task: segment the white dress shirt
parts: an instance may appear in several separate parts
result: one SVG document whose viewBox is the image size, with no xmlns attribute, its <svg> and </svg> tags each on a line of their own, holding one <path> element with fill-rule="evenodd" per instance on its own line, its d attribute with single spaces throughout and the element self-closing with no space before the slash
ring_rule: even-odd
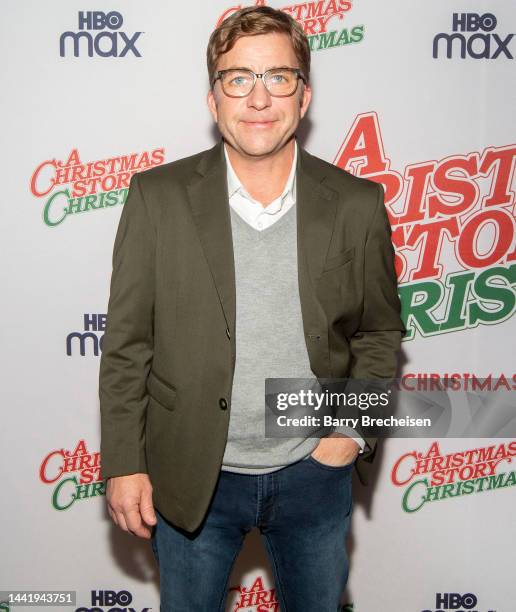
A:
<svg viewBox="0 0 516 612">
<path fill-rule="evenodd" d="M 228 193 L 230 205 L 237 214 L 252 227 L 257 230 L 261 231 L 271 226 L 289 210 L 296 202 L 296 181 L 295 181 L 297 158 L 297 143 L 295 143 L 295 150 L 291 170 L 285 186 L 281 195 L 266 206 L 252 198 L 243 186 L 231 165 L 227 151 L 224 145 L 224 152 L 226 157 L 227 167 Z"/>
<path fill-rule="evenodd" d="M 281 195 L 270 203 L 264 206 L 250 195 L 240 181 L 231 164 L 225 145 L 224 150 L 227 167 L 227 178 L 229 203 L 233 210 L 246 222 L 257 231 L 261 231 L 271 226 L 287 212 L 296 202 L 296 171 L 298 151 L 297 141 L 294 141 L 294 157 L 289 175 Z M 365 442 L 360 436 L 351 436 L 360 446 L 359 454 L 364 452 Z M 355 431 L 349 428 L 350 433 Z"/>
</svg>

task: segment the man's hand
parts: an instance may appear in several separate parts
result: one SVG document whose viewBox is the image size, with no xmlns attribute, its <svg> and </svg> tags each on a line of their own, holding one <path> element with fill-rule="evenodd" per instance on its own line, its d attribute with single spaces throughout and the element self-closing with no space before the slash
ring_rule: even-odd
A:
<svg viewBox="0 0 516 612">
<path fill-rule="evenodd" d="M 313 458 L 322 463 L 336 467 L 343 466 L 352 463 L 359 453 L 360 447 L 356 441 L 349 437 L 337 432 L 333 432 L 327 436 L 322 438 L 317 446 L 311 454 Z"/>
<path fill-rule="evenodd" d="M 152 500 L 152 486 L 148 475 L 143 473 L 137 473 L 125 476 L 112 477 L 108 479 L 106 493 L 109 514 L 116 525 L 122 529 L 142 538 L 150 539 L 151 531 L 148 526 L 154 526 L 157 521 Z"/>
</svg>

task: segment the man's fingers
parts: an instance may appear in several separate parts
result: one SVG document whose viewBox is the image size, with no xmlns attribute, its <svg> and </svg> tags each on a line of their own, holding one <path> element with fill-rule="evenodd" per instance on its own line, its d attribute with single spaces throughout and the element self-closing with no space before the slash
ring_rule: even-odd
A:
<svg viewBox="0 0 516 612">
<path fill-rule="evenodd" d="M 156 524 L 157 520 L 152 500 L 152 490 L 146 490 L 142 492 L 140 504 L 140 512 L 144 522 L 148 525 L 152 526 Z"/>
<path fill-rule="evenodd" d="M 151 534 L 149 529 L 143 525 L 139 512 L 133 508 L 124 512 L 123 510 L 116 512 L 110 511 L 110 514 L 115 524 L 119 526 L 123 530 L 136 536 L 149 539 Z"/>
<path fill-rule="evenodd" d="M 115 525 L 118 525 L 118 521 L 115 513 L 108 504 L 107 509 L 108 507 L 108 512 Z"/>
<path fill-rule="evenodd" d="M 148 539 L 150 536 L 150 532 L 148 528 L 143 524 L 139 509 L 132 508 L 125 513 L 124 517 L 128 528 L 130 532 L 139 537 L 142 537 Z"/>
<path fill-rule="evenodd" d="M 120 528 L 125 531 L 129 531 L 124 515 L 122 512 L 117 512 L 116 515 L 117 523 Z"/>
</svg>

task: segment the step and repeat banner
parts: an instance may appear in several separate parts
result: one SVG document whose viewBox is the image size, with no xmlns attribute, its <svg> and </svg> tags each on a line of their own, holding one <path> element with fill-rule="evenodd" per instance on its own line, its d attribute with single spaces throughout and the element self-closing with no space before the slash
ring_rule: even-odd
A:
<svg viewBox="0 0 516 612">
<path fill-rule="evenodd" d="M 98 370 L 106 319 L 113 241 L 132 174 L 210 148 L 218 136 L 206 107 L 207 81 L 204 50 L 213 27 L 241 6 L 229 0 L 182 2 L 150 1 L 4 0 L 0 44 L 2 48 L 2 240 L 3 306 L 2 544 L 0 590 L 71 591 L 76 593 L 73 611 L 159 610 L 159 576 L 149 543 L 116 529 L 107 514 L 100 452 Z M 412 380 L 484 381 L 513 391 L 516 387 L 514 352 L 516 285 L 515 211 L 516 3 L 503 0 L 440 0 L 429 2 L 362 0 L 323 0 L 284 5 L 274 0 L 266 3 L 286 11 L 302 24 L 311 43 L 313 103 L 298 135 L 303 147 L 349 172 L 384 184 L 407 333 L 400 358 L 400 375 Z M 437 438 L 388 439 L 380 442 L 371 486 L 365 489 L 354 476 L 354 513 L 348 547 L 352 565 L 342 610 L 357 612 L 515 612 L 514 576 L 516 441 L 508 433 L 512 414 L 480 438 L 446 436 L 446 426 Z M 261 612 L 279 609 L 269 564 L 257 532 L 248 537 L 231 576 L 227 610 Z M 27 601 L 12 607 L 3 600 L 0 610 L 28 609 Z"/>
</svg>

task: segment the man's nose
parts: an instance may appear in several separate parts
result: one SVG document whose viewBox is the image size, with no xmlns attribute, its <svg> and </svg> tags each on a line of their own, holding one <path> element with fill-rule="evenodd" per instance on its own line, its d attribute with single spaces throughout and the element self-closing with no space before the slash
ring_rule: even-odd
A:
<svg viewBox="0 0 516 612">
<path fill-rule="evenodd" d="M 247 97 L 247 103 L 248 107 L 252 107 L 259 110 L 267 107 L 271 105 L 271 96 L 264 84 L 261 78 L 257 78 L 254 88 L 251 92 Z"/>
</svg>

